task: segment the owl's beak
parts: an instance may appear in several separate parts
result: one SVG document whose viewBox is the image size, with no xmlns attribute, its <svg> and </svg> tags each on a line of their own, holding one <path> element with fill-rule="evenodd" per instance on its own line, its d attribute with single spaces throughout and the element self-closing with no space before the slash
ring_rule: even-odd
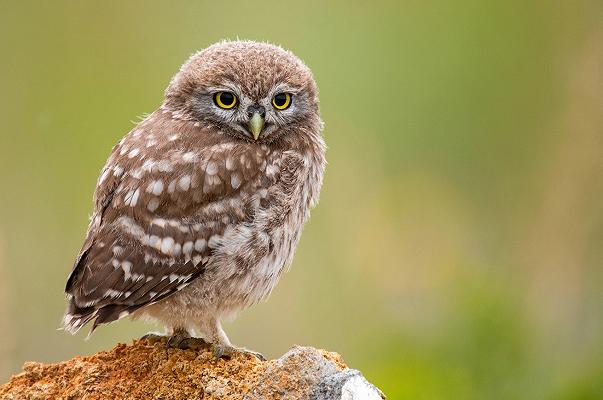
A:
<svg viewBox="0 0 603 400">
<path fill-rule="evenodd" d="M 253 135 L 254 139 L 257 140 L 264 126 L 265 122 L 264 117 L 258 112 L 254 112 L 247 124 L 249 130 Z"/>
</svg>

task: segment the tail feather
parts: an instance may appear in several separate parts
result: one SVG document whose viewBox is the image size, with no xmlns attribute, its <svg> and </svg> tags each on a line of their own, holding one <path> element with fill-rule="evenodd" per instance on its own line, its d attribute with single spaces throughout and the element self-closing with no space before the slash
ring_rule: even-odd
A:
<svg viewBox="0 0 603 400">
<path fill-rule="evenodd" d="M 101 306 L 77 307 L 73 298 L 69 300 L 69 304 L 62 321 L 64 329 L 72 334 L 76 334 L 82 327 L 92 320 L 94 320 L 92 327 L 88 335 L 88 338 L 100 324 L 107 324 L 122 318 L 139 308 L 139 306 L 121 305 L 107 305 Z"/>
<path fill-rule="evenodd" d="M 91 312 L 87 313 L 70 313 L 68 310 L 65 314 L 63 318 L 63 325 L 64 329 L 72 334 L 76 334 L 82 327 L 96 316 L 96 309 Z"/>
</svg>

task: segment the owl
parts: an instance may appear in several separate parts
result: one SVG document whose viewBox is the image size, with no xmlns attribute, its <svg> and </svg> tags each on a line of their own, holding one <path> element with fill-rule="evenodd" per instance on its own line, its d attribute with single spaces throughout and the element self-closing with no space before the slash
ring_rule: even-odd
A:
<svg viewBox="0 0 603 400">
<path fill-rule="evenodd" d="M 67 306 L 63 321 L 65 330 L 75 334 L 87 322 L 92 322 L 91 333 L 99 326 L 129 316 L 165 325 L 168 337 L 178 345 L 188 338 L 200 338 L 212 346 L 218 355 L 241 350 L 232 346 L 220 322 L 268 296 L 290 263 L 311 208 L 317 204 L 325 167 L 325 151 L 316 85 L 310 69 L 292 53 L 274 45 L 249 41 L 225 41 L 213 45 L 191 56 L 174 76 L 166 89 L 163 104 L 143 120 L 114 147 L 99 177 L 94 195 L 94 209 L 83 245 L 66 284 Z"/>
</svg>

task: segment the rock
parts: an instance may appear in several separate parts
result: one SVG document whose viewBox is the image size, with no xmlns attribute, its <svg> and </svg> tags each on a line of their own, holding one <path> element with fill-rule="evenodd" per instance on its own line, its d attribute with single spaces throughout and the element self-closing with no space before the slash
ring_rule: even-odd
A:
<svg viewBox="0 0 603 400">
<path fill-rule="evenodd" d="M 167 399 L 171 400 L 188 399 L 240 399 L 249 400 L 262 399 L 361 400 L 384 399 L 383 394 L 363 377 L 359 371 L 348 368 L 339 354 L 297 345 L 277 360 L 261 361 L 252 355 L 240 354 L 229 360 L 214 359 L 210 350 L 190 350 L 170 349 L 166 351 L 165 342 L 152 342 L 145 340 L 136 340 L 130 345 L 120 344 L 108 351 L 55 364 L 25 363 L 21 372 L 0 388 L 0 400 L 31 399 Z"/>
<path fill-rule="evenodd" d="M 309 397 L 312 400 L 356 400 L 360 399 L 367 400 L 380 400 L 385 398 L 382 392 L 366 380 L 358 370 L 349 369 L 345 369 L 334 374 L 327 376 L 316 385 L 314 385 Z"/>
</svg>

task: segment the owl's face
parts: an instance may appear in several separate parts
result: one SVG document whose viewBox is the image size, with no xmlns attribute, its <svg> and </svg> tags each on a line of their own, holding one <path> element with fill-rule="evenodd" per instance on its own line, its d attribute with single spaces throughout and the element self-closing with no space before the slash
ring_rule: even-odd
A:
<svg viewBox="0 0 603 400">
<path fill-rule="evenodd" d="M 216 127 L 219 131 L 243 140 L 269 143 L 288 134 L 303 134 L 305 128 L 315 130 L 320 122 L 316 86 L 310 71 L 297 57 L 279 47 L 267 44 L 237 41 L 219 43 L 194 55 L 186 62 L 170 84 L 166 92 L 166 101 L 164 105 L 181 118 L 205 123 Z"/>
</svg>

